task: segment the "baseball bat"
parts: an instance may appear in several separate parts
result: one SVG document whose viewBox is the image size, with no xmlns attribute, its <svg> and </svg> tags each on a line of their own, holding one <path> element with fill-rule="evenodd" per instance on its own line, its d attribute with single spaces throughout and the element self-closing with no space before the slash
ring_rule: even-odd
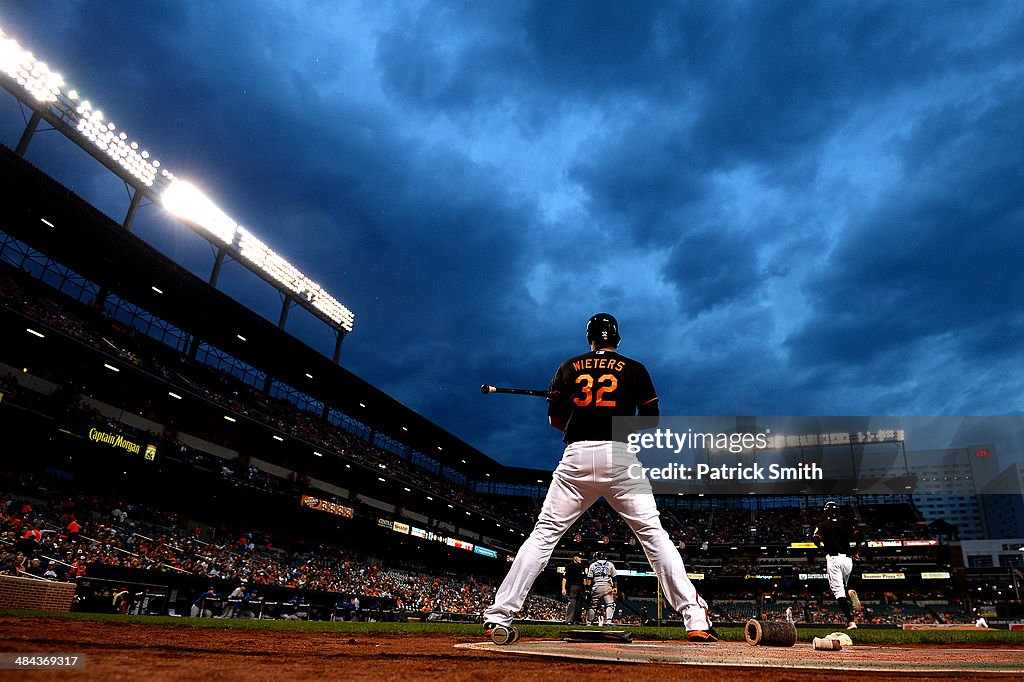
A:
<svg viewBox="0 0 1024 682">
<path fill-rule="evenodd" d="M 481 386 L 481 393 L 485 395 L 498 393 L 544 397 L 548 397 L 550 393 L 546 390 L 527 389 L 507 388 L 497 387 L 485 384 Z"/>
</svg>

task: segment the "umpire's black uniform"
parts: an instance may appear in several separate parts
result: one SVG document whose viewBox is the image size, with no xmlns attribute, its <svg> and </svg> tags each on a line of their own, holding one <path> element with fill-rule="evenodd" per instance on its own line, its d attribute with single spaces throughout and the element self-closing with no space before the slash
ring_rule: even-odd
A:
<svg viewBox="0 0 1024 682">
<path fill-rule="evenodd" d="M 563 579 L 563 589 L 567 598 L 567 604 L 565 618 L 566 623 L 571 625 L 579 622 L 585 598 L 585 582 L 586 567 L 582 561 L 582 555 L 576 553 L 573 559 L 566 567 Z M 576 561 L 577 557 L 581 561 Z"/>
</svg>

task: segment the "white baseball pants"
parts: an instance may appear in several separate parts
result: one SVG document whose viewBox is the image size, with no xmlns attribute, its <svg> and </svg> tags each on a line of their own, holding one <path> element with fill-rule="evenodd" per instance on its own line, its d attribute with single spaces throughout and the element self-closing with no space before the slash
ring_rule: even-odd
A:
<svg viewBox="0 0 1024 682">
<path fill-rule="evenodd" d="M 844 553 L 837 555 L 828 555 L 826 559 L 827 574 L 830 589 L 837 600 L 843 598 L 848 598 L 847 591 L 847 585 L 852 571 L 853 563 L 852 558 Z"/>
<path fill-rule="evenodd" d="M 686 574 L 682 559 L 676 547 L 662 527 L 649 482 L 645 479 L 631 479 L 628 474 L 630 465 L 638 463 L 635 455 L 627 452 L 625 444 L 603 441 L 582 441 L 568 445 L 555 471 L 535 527 L 518 552 L 506 577 L 497 591 L 494 604 L 484 612 L 484 622 L 508 626 L 520 610 L 534 581 L 547 564 L 555 547 L 563 535 L 593 503 L 603 496 L 635 533 L 661 583 L 664 594 L 670 605 L 681 614 L 687 630 L 708 630 L 711 626 L 707 605 Z"/>
</svg>

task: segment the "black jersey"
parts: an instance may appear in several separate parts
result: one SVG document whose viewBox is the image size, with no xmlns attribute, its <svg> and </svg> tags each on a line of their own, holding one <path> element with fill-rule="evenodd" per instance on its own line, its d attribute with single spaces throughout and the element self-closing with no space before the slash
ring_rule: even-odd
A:
<svg viewBox="0 0 1024 682">
<path fill-rule="evenodd" d="M 571 561 L 566 567 L 564 577 L 567 586 L 578 585 L 582 586 L 584 583 L 584 579 L 587 568 L 582 562 L 578 563 Z"/>
<path fill-rule="evenodd" d="M 609 441 L 613 439 L 613 416 L 658 415 L 658 398 L 649 374 L 643 364 L 609 350 L 596 350 L 574 357 L 562 363 L 551 382 L 550 389 L 555 395 L 549 398 L 548 415 L 567 422 L 563 439 L 567 444 L 579 441 Z"/>
<path fill-rule="evenodd" d="M 820 541 L 826 555 L 851 554 L 850 543 L 855 542 L 859 543 L 862 536 L 860 531 L 847 522 L 831 520 L 826 520 L 815 529 L 814 538 Z"/>
</svg>

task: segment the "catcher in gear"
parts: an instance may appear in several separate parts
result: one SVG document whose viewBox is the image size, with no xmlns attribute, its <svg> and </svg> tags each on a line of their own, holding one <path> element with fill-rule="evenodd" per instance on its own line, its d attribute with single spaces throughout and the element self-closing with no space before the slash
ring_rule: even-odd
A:
<svg viewBox="0 0 1024 682">
<path fill-rule="evenodd" d="M 613 622 L 616 606 L 616 600 L 618 592 L 615 566 L 605 558 L 604 552 L 599 551 L 594 553 L 594 559 L 587 571 L 587 581 L 590 587 L 590 604 L 587 614 L 587 625 L 594 624 L 596 615 L 598 625 L 607 625 Z"/>
<path fill-rule="evenodd" d="M 562 362 L 549 386 L 548 409 L 549 424 L 562 432 L 566 447 L 555 471 L 535 527 L 518 552 L 505 579 L 496 592 L 494 604 L 484 611 L 485 630 L 489 633 L 510 625 L 514 614 L 519 612 L 534 581 L 545 567 L 562 535 L 602 496 L 635 533 L 663 587 L 668 602 L 683 616 L 690 642 L 718 642 L 709 618 L 708 607 L 688 577 L 680 553 L 662 526 L 649 480 L 631 478 L 627 472 L 640 461 L 613 434 L 613 417 L 659 416 L 658 397 L 647 369 L 639 362 L 616 352 L 620 339 L 618 321 L 609 313 L 597 313 L 586 324 L 586 338 L 591 350 Z"/>
</svg>

